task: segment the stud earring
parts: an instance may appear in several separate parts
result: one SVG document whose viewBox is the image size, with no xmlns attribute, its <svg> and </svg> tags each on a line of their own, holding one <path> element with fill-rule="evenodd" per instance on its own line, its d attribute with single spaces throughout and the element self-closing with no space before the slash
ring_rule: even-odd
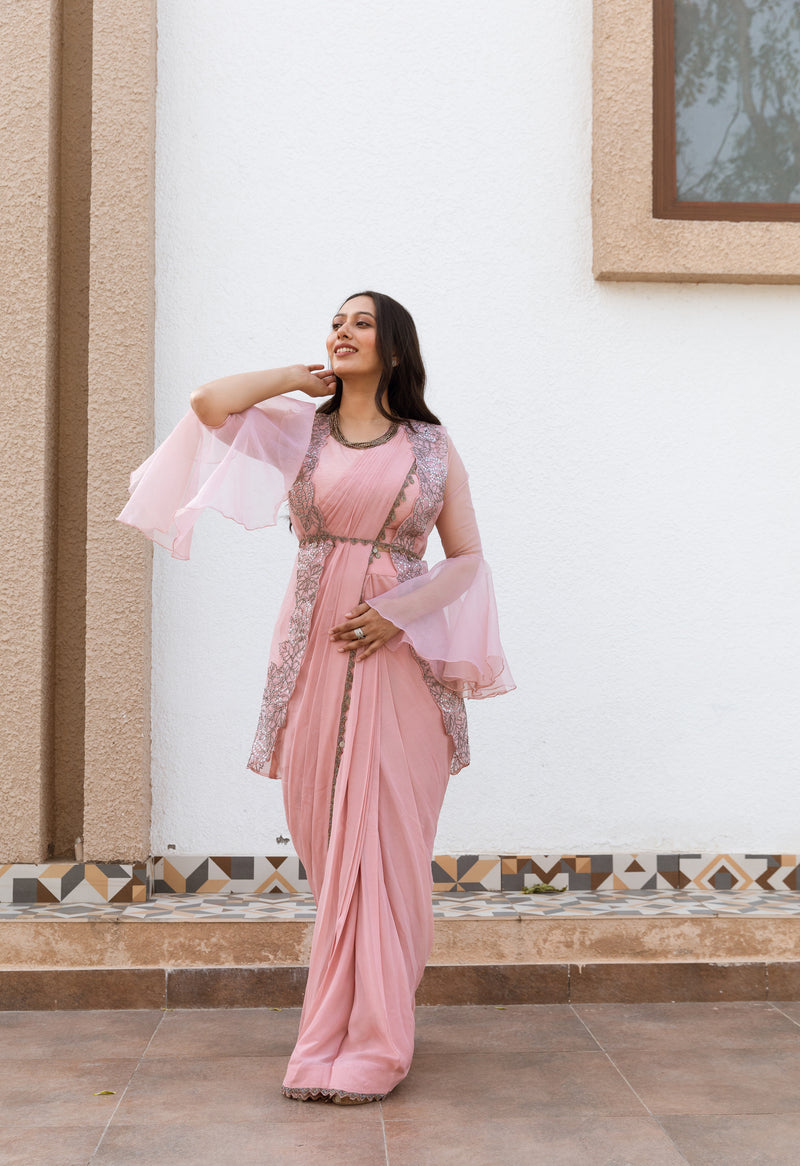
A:
<svg viewBox="0 0 800 1166">
<path fill-rule="evenodd" d="M 392 363 L 392 367 L 397 367 L 398 363 L 398 362 L 397 358 L 393 358 Z"/>
</svg>

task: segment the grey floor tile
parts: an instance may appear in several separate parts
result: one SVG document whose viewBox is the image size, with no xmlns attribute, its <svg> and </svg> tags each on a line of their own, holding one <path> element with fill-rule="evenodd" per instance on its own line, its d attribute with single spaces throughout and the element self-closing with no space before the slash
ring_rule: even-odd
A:
<svg viewBox="0 0 800 1166">
<path fill-rule="evenodd" d="M 15 1061 L 0 1079 L 0 1111 L 3 1127 L 35 1126 L 56 1126 L 73 1127 L 81 1123 L 88 1128 L 103 1128 L 135 1071 L 137 1063 L 134 1059 L 89 1061 L 41 1060 Z M 110 1096 L 95 1096 L 101 1090 L 113 1091 Z"/>
<path fill-rule="evenodd" d="M 390 1166 L 501 1166 L 540 1162 L 548 1166 L 653 1166 L 686 1166 L 685 1160 L 655 1120 L 649 1117 L 628 1117 L 562 1112 L 557 1116 L 548 1114 L 546 1100 L 531 1099 L 527 1118 L 501 1119 L 488 1110 L 467 1124 L 445 1113 L 429 1124 L 386 1119 L 386 1138 Z"/>
<path fill-rule="evenodd" d="M 663 1126 L 691 1166 L 793 1166 L 800 1161 L 800 1112 L 790 1114 L 705 1116 L 674 1116 L 662 1118 Z"/>
<path fill-rule="evenodd" d="M 466 1048 L 482 1053 L 502 1051 L 596 1051 L 598 1046 L 569 1005 L 507 1005 L 499 1007 L 490 1005 L 442 1005 L 417 1007 L 416 1012 L 416 1054 L 463 1053 Z"/>
<path fill-rule="evenodd" d="M 118 1059 L 139 1057 L 165 1014 L 160 1010 L 114 1010 L 70 1011 L 18 1011 L 0 1012 L 0 1050 L 4 1061 L 39 1058 L 76 1060 L 80 1058 L 91 1060 L 106 1058 Z"/>
<path fill-rule="evenodd" d="M 370 1121 L 352 1120 L 335 1106 L 317 1106 L 321 1116 L 320 1122 L 294 1121 L 242 1121 L 206 1124 L 201 1120 L 155 1124 L 144 1119 L 141 1124 L 117 1126 L 115 1122 L 104 1137 L 91 1166 L 218 1166 L 222 1163 L 235 1163 L 240 1166 L 382 1166 L 385 1162 L 384 1137 L 376 1105 Z"/>
<path fill-rule="evenodd" d="M 791 1019 L 795 1023 L 800 1025 L 800 1001 L 774 1001 L 773 1007 Z"/>
<path fill-rule="evenodd" d="M 102 1128 L 60 1124 L 55 1126 L 30 1125 L 26 1126 L 6 1126 L 0 1129 L 0 1165 L 5 1166 L 84 1166 L 89 1160 L 102 1134 Z"/>
<path fill-rule="evenodd" d="M 800 1028 L 765 1001 L 720 1002 L 718 1003 L 578 1004 L 572 1006 L 602 1047 L 611 1053 L 627 1049 L 657 1053 L 665 1051 L 761 1048 L 800 1049 Z"/>
<path fill-rule="evenodd" d="M 624 1050 L 613 1054 L 613 1061 L 651 1112 L 658 1115 L 679 1114 L 772 1114 L 800 1112 L 800 1048 L 793 1052 L 783 1049 L 767 1050 L 750 1048 L 738 1050 L 696 1048 L 677 1052 L 672 1050 L 659 1053 Z"/>
<path fill-rule="evenodd" d="M 231 1009 L 175 1009 L 166 1012 L 162 1023 L 147 1050 L 146 1059 L 169 1057 L 207 1058 L 233 1056 L 284 1056 L 288 1059 L 296 1041 L 300 1015 L 300 1008 L 275 1010 L 267 1008 Z"/>
<path fill-rule="evenodd" d="M 531 1106 L 540 1103 L 547 1106 L 549 1112 L 567 1110 L 615 1114 L 644 1114 L 643 1106 L 601 1051 L 519 1053 L 480 1053 L 473 1049 L 460 1054 L 417 1055 L 407 1078 L 383 1102 L 386 1120 L 411 1117 L 434 1122 L 443 1111 L 460 1114 L 463 1119 L 474 1120 L 475 1114 L 485 1112 L 504 1119 L 528 1117 Z"/>
</svg>

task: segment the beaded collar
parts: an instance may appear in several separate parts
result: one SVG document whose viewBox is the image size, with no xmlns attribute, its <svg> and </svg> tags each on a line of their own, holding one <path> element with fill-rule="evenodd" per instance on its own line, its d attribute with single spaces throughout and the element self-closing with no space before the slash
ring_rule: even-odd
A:
<svg viewBox="0 0 800 1166">
<path fill-rule="evenodd" d="M 356 442 L 346 439 L 342 433 L 339 424 L 338 410 L 330 414 L 330 431 L 335 440 L 347 447 L 357 449 L 363 449 L 375 447 L 384 444 L 394 437 L 398 429 L 398 422 L 392 422 L 387 430 L 377 438 L 367 441 Z"/>
</svg>

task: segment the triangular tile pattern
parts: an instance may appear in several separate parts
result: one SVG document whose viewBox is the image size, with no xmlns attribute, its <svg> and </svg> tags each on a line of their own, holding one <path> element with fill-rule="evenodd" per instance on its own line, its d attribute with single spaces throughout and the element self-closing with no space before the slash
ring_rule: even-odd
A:
<svg viewBox="0 0 800 1166">
<path fill-rule="evenodd" d="M 784 854 L 762 855 L 747 854 L 743 857 L 748 864 L 753 863 L 753 869 L 762 870 L 755 878 L 755 882 L 762 890 L 783 890 L 800 891 L 800 856 L 793 854 Z"/>
<path fill-rule="evenodd" d="M 632 854 L 614 854 L 612 863 L 613 869 L 613 889 L 622 891 L 627 890 L 641 890 L 646 888 L 648 883 L 652 881 L 657 874 L 657 855 L 652 853 L 638 853 Z"/>
<path fill-rule="evenodd" d="M 569 871 L 565 865 L 564 856 L 557 854 L 545 854 L 526 856 L 501 856 L 501 890 L 506 891 L 519 891 L 540 883 L 549 884 L 561 889 L 568 887 Z"/>
<path fill-rule="evenodd" d="M 736 859 L 745 857 L 726 854 L 712 855 L 682 856 L 681 870 L 690 880 L 691 887 L 702 890 L 749 890 L 753 885 L 755 880 L 744 864 Z"/>
<path fill-rule="evenodd" d="M 127 903 L 145 903 L 152 892 L 153 880 L 153 861 L 149 859 L 141 863 L 90 863 L 56 862 L 40 864 L 3 864 L 0 868 L 0 903 L 80 904 Z"/>
<path fill-rule="evenodd" d="M 610 854 L 597 854 L 593 855 L 579 855 L 565 856 L 564 860 L 569 870 L 568 885 L 570 890 L 593 891 L 604 889 L 611 889 L 613 885 L 613 862 L 614 856 Z"/>
<path fill-rule="evenodd" d="M 171 854 L 154 858 L 154 893 L 199 893 L 236 894 L 263 893 L 278 894 L 306 893 L 310 891 L 305 870 L 297 857 L 291 855 L 269 856 L 215 856 Z"/>
<path fill-rule="evenodd" d="M 435 892 L 461 894 L 522 891 L 540 882 L 573 892 L 756 892 L 800 892 L 800 854 L 722 854 L 637 852 L 633 853 L 500 855 L 488 854 L 436 855 L 431 864 Z M 153 892 L 164 895 L 261 895 L 280 896 L 311 892 L 304 869 L 297 856 L 205 855 L 168 853 L 140 863 L 90 863 L 0 864 L 0 904 L 144 904 Z"/>
<path fill-rule="evenodd" d="M 433 857 L 432 864 L 433 890 L 440 892 L 462 892 L 499 891 L 501 883 L 501 858 L 496 855 L 442 855 Z"/>
</svg>

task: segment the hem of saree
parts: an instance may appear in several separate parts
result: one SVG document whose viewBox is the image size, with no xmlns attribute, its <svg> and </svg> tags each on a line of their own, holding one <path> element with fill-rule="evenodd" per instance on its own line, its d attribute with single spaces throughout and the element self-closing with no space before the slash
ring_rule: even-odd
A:
<svg viewBox="0 0 800 1166">
<path fill-rule="evenodd" d="M 284 1085 L 281 1090 L 282 1094 L 289 1098 L 304 1101 L 310 1101 L 322 1099 L 331 1100 L 337 1097 L 357 1101 L 380 1101 L 386 1097 L 388 1093 L 360 1093 L 328 1088 L 298 1088 L 288 1087 Z"/>
</svg>

